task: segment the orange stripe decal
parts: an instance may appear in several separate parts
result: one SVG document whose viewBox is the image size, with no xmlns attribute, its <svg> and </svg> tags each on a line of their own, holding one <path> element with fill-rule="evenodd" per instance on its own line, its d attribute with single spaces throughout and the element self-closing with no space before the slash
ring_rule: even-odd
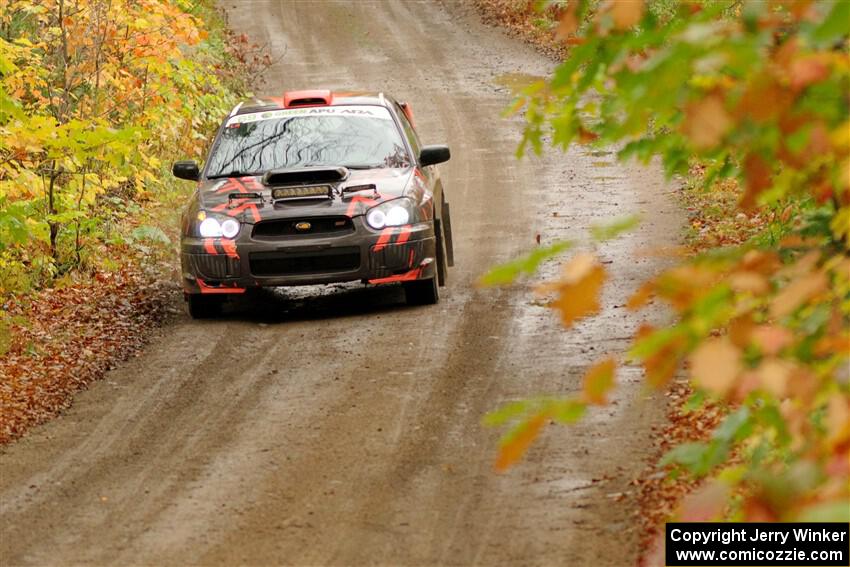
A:
<svg viewBox="0 0 850 567">
<path fill-rule="evenodd" d="M 402 244 L 408 241 L 410 237 L 412 231 L 410 227 L 407 226 L 402 228 L 402 230 L 396 242 L 398 244 Z"/>
<path fill-rule="evenodd" d="M 234 217 L 238 215 L 241 211 L 247 210 L 251 213 L 252 217 L 255 222 L 259 222 L 260 218 L 261 218 L 259 212 L 255 203 L 251 202 L 243 202 L 235 207 L 226 211 L 229 216 Z"/>
<path fill-rule="evenodd" d="M 214 212 L 224 212 L 232 217 L 238 216 L 241 212 L 246 210 L 249 211 L 255 222 L 259 222 L 261 218 L 256 203 L 242 199 L 238 199 L 238 204 L 233 206 L 234 203 L 229 201 L 218 205 L 210 209 Z"/>
<path fill-rule="evenodd" d="M 222 239 L 221 244 L 224 251 L 227 256 L 236 259 L 240 259 L 237 251 L 236 242 L 231 239 Z"/>
<path fill-rule="evenodd" d="M 418 280 L 422 272 L 422 268 L 418 267 L 403 274 L 368 280 L 369 284 L 381 284 L 399 282 Z"/>
<path fill-rule="evenodd" d="M 218 255 L 218 251 L 215 247 L 215 241 L 211 238 L 205 238 L 203 243 L 205 251 L 209 254 L 214 255 Z"/>
<path fill-rule="evenodd" d="M 353 196 L 346 212 L 346 216 L 351 217 L 355 216 L 357 212 L 357 207 L 358 203 L 363 203 L 369 207 L 373 206 L 379 203 L 379 200 L 375 200 L 367 197 L 359 196 Z"/>
<path fill-rule="evenodd" d="M 196 281 L 202 294 L 241 294 L 245 292 L 247 288 L 238 287 L 235 285 L 228 286 L 224 285 L 217 287 L 206 285 L 202 279 L 196 277 Z"/>
<path fill-rule="evenodd" d="M 375 252 L 382 250 L 389 243 L 391 236 L 392 232 L 392 228 L 385 228 L 381 233 L 379 238 L 374 248 Z"/>
</svg>

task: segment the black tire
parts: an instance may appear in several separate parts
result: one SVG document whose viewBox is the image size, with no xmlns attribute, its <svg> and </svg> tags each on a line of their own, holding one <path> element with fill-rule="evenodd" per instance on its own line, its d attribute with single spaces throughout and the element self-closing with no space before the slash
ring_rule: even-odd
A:
<svg viewBox="0 0 850 567">
<path fill-rule="evenodd" d="M 448 269 L 447 266 L 445 242 L 443 225 L 440 219 L 435 219 L 434 224 L 436 239 L 436 252 L 437 274 L 438 286 L 445 286 L 446 282 Z"/>
<path fill-rule="evenodd" d="M 410 305 L 432 305 L 438 303 L 439 299 L 439 290 L 436 277 L 424 280 L 420 280 L 404 283 L 404 289 L 407 303 Z"/>
<path fill-rule="evenodd" d="M 250 287 L 247 287 L 243 296 L 247 301 L 252 302 L 262 301 L 266 296 L 268 292 L 267 289 L 259 286 L 254 286 Z"/>
<path fill-rule="evenodd" d="M 445 241 L 446 261 L 448 267 L 454 266 L 453 239 L 451 222 L 450 209 L 449 203 L 444 202 L 442 206 L 442 218 L 443 232 Z"/>
<path fill-rule="evenodd" d="M 195 294 L 191 294 L 187 296 L 188 304 L 189 315 L 194 319 L 204 319 L 215 318 L 221 314 L 223 301 L 220 297 L 207 295 Z"/>
</svg>

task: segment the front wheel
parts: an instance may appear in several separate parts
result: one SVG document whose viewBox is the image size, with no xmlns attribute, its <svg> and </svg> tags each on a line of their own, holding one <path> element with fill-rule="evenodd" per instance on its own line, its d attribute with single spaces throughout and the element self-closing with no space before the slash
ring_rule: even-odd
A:
<svg viewBox="0 0 850 567">
<path fill-rule="evenodd" d="M 449 203 L 444 202 L 442 206 L 442 222 L 446 256 L 446 262 L 448 267 L 454 267 L 454 262 L 453 239 L 451 224 L 451 220 Z"/>
<path fill-rule="evenodd" d="M 446 243 L 445 238 L 444 227 L 442 223 L 439 219 L 435 219 L 434 223 L 436 236 L 436 258 L 435 258 L 437 265 L 437 282 L 439 286 L 445 286 L 448 271 L 447 264 Z"/>
<path fill-rule="evenodd" d="M 189 314 L 194 319 L 207 319 L 216 317 L 220 315 L 222 310 L 222 300 L 219 296 L 214 296 L 198 294 L 189 294 L 187 298 Z"/>
<path fill-rule="evenodd" d="M 411 305 L 432 305 L 438 303 L 439 299 L 439 291 L 437 277 L 409 282 L 404 282 L 404 289 L 407 303 Z"/>
</svg>

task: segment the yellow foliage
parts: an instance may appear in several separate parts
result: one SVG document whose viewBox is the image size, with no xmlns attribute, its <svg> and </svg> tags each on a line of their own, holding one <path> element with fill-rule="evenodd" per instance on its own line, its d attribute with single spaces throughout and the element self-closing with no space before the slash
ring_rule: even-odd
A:
<svg viewBox="0 0 850 567">
<path fill-rule="evenodd" d="M 203 21 L 180 8 L 184 4 L 163 0 L 41 0 L 37 2 L 0 0 L 0 27 L 16 35 L 8 40 L 0 39 L 0 250 L 8 257 L 30 262 L 47 253 L 51 263 L 71 264 L 80 260 L 78 246 L 101 239 L 111 211 L 100 198 L 118 192 L 122 197 L 108 201 L 121 207 L 135 196 L 145 198 L 151 188 L 162 185 L 163 163 L 176 155 L 198 156 L 219 118 L 233 103 L 237 95 L 219 80 L 218 68 L 227 67 L 226 54 L 201 43 L 209 36 Z M 14 289 L 4 282 L 0 291 Z M 205 0 L 198 6 L 212 6 Z"/>
</svg>

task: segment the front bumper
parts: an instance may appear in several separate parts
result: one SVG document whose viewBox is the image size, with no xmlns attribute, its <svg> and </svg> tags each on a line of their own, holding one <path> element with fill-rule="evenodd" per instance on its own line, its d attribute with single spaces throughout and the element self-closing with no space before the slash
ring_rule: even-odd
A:
<svg viewBox="0 0 850 567">
<path fill-rule="evenodd" d="M 245 224 L 236 240 L 184 237 L 181 241 L 182 280 L 185 292 L 192 294 L 239 294 L 250 288 L 320 284 L 351 281 L 361 281 L 376 284 L 431 278 L 436 276 L 436 242 L 432 222 L 375 231 L 366 225 L 362 217 L 354 217 L 349 231 L 336 234 L 291 234 L 277 237 L 255 234 L 254 225 Z"/>
</svg>

